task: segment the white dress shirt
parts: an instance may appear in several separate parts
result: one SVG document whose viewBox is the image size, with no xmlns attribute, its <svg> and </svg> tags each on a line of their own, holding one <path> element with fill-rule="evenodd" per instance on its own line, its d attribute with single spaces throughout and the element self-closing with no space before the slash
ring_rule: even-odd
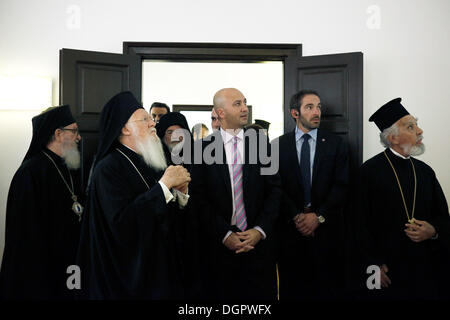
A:
<svg viewBox="0 0 450 320">
<path fill-rule="evenodd" d="M 228 165 L 230 180 L 232 199 L 232 214 L 231 225 L 236 225 L 236 214 L 234 196 L 233 170 L 232 164 L 233 156 L 233 139 L 236 135 L 238 139 L 237 145 L 239 156 L 236 163 L 242 164 L 244 163 L 245 155 L 244 141 L 244 137 L 243 130 L 241 130 L 235 135 L 220 128 L 220 133 L 221 133 L 224 144 L 226 159 Z M 253 228 L 257 230 L 262 234 L 264 239 L 267 237 L 263 230 L 258 225 Z M 229 231 L 223 239 L 223 243 L 224 242 L 233 231 Z"/>
<path fill-rule="evenodd" d="M 160 184 L 163 191 L 165 198 L 167 204 L 171 201 L 177 201 L 179 205 L 180 208 L 184 208 L 187 204 L 190 196 L 189 197 L 188 192 L 185 194 L 175 188 L 171 193 L 170 191 L 166 185 L 161 181 L 161 180 L 157 182 Z"/>
</svg>

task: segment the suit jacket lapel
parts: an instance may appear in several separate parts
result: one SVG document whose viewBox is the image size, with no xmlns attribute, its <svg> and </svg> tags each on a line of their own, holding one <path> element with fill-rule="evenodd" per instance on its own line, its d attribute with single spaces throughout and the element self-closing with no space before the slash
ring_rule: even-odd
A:
<svg viewBox="0 0 450 320">
<path fill-rule="evenodd" d="M 249 179 L 248 178 L 250 175 L 250 171 L 252 170 L 252 166 L 251 166 L 249 161 L 250 157 L 249 152 L 249 139 L 244 134 L 244 158 L 244 163 L 242 168 L 243 172 L 243 177 L 242 175 L 243 181 L 243 190 L 248 190 L 248 183 Z M 246 195 L 246 192 L 244 192 L 244 199 Z"/>
<path fill-rule="evenodd" d="M 222 148 L 223 159 L 222 160 L 222 164 L 216 164 L 217 170 L 218 170 L 218 174 L 222 179 L 225 185 L 225 188 L 231 197 L 231 187 L 230 174 L 228 166 L 226 159 L 226 155 L 225 151 L 224 142 L 221 135 L 220 130 L 215 133 L 214 140 L 214 142 L 216 138 L 219 141 Z"/>
<path fill-rule="evenodd" d="M 323 137 L 322 132 L 319 128 L 317 134 L 316 147 L 314 159 L 313 170 L 312 181 L 312 185 L 313 185 L 316 179 L 320 165 L 321 159 L 323 154 L 326 147 L 326 141 Z"/>
</svg>

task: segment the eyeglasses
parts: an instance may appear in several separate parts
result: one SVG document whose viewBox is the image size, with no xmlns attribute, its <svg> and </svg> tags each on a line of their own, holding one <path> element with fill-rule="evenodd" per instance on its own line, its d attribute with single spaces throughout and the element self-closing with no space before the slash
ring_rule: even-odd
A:
<svg viewBox="0 0 450 320">
<path fill-rule="evenodd" d="M 140 121 L 149 122 L 153 119 L 150 117 L 144 117 L 144 118 L 131 121 L 127 121 L 130 122 L 136 122 Z"/>
<path fill-rule="evenodd" d="M 76 135 L 80 134 L 79 133 L 79 129 L 77 128 L 73 129 L 67 128 L 59 128 L 60 130 L 69 131 L 70 131 Z"/>
</svg>

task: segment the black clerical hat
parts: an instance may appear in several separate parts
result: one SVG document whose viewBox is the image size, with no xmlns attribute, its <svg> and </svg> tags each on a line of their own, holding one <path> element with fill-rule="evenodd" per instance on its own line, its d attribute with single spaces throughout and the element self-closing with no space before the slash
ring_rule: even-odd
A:
<svg viewBox="0 0 450 320">
<path fill-rule="evenodd" d="M 61 106 L 50 108 L 38 115 L 32 118 L 33 134 L 31 143 L 23 161 L 25 161 L 32 157 L 46 147 L 50 139 L 54 133 L 56 129 L 64 127 L 76 122 L 74 118 L 71 113 L 69 105 Z"/>
<path fill-rule="evenodd" d="M 397 121 L 410 113 L 405 109 L 401 103 L 401 98 L 397 98 L 392 100 L 385 104 L 376 111 L 369 119 L 370 122 L 374 122 L 381 131 L 391 126 Z"/>
<path fill-rule="evenodd" d="M 164 139 L 163 138 L 167 129 L 171 126 L 175 125 L 179 125 L 180 127 L 189 131 L 189 127 L 186 119 L 184 115 L 178 112 L 169 112 L 161 117 L 159 122 L 156 126 L 157 134 L 160 138 L 160 139 Z"/>
<path fill-rule="evenodd" d="M 109 153 L 112 146 L 119 136 L 123 127 L 128 121 L 132 114 L 138 109 L 143 108 L 131 92 L 127 91 L 118 94 L 111 98 L 102 109 L 100 117 L 99 130 L 99 143 L 95 160 L 94 166 Z"/>
<path fill-rule="evenodd" d="M 255 124 L 258 124 L 259 125 L 264 129 L 268 130 L 270 125 L 270 122 L 268 122 L 264 120 L 259 119 L 255 119 Z"/>
</svg>

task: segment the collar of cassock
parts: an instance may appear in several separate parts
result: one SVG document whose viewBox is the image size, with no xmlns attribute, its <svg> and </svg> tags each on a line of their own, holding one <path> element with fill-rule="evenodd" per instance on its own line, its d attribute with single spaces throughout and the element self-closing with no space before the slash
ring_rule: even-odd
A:
<svg viewBox="0 0 450 320">
<path fill-rule="evenodd" d="M 49 155 L 57 164 L 64 164 L 64 159 L 49 149 L 48 148 L 44 148 L 43 151 Z"/>
<path fill-rule="evenodd" d="M 411 156 L 405 157 L 391 148 L 389 148 L 392 153 L 397 156 L 403 159 L 409 159 L 410 157 Z"/>
</svg>

